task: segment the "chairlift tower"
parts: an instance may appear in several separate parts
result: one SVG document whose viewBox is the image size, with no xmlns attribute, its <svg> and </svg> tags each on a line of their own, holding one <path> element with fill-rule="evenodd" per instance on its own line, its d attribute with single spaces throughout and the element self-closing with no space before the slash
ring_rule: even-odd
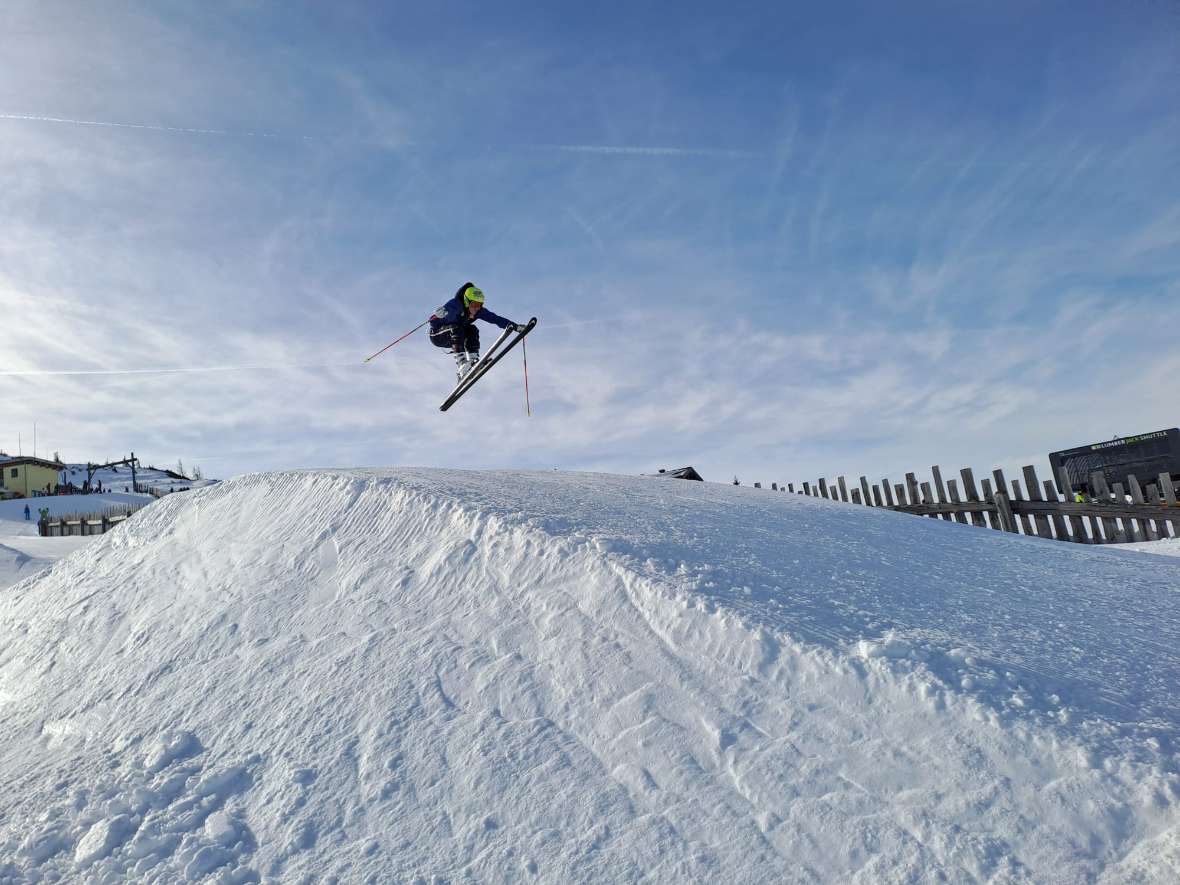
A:
<svg viewBox="0 0 1180 885">
<path fill-rule="evenodd" d="M 132 451 L 130 458 L 104 464 L 92 464 L 87 461 L 87 472 L 86 489 L 90 488 L 94 473 L 102 469 L 124 465 L 130 465 L 132 474 L 132 492 L 138 492 L 137 477 L 137 460 Z"/>
</svg>

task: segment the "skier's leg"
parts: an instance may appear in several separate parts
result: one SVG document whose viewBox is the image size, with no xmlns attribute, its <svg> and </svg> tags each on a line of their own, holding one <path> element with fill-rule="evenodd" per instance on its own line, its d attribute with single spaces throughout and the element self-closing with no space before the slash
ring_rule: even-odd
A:
<svg viewBox="0 0 1180 885">
<path fill-rule="evenodd" d="M 433 330 L 428 334 L 433 345 L 444 348 L 453 351 L 461 351 L 460 341 L 456 335 L 456 329 L 452 326 L 441 326 L 437 329 Z"/>
<path fill-rule="evenodd" d="M 473 367 L 479 360 L 479 352 L 480 348 L 479 335 L 479 330 L 473 323 L 466 327 L 465 337 L 463 345 L 469 368 Z"/>
<path fill-rule="evenodd" d="M 440 348 L 444 348 L 450 351 L 456 362 L 457 382 L 462 380 L 469 370 L 473 363 L 469 363 L 469 357 L 463 345 L 464 337 L 461 327 L 443 326 L 431 332 L 430 337 L 431 342 Z"/>
</svg>

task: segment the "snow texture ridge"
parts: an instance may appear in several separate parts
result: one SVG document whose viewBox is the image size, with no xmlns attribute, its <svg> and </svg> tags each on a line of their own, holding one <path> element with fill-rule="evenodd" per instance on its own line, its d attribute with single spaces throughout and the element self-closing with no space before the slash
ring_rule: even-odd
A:
<svg viewBox="0 0 1180 885">
<path fill-rule="evenodd" d="M 1180 561 L 1082 548 L 766 491 L 662 479 L 569 474 L 400 470 L 295 472 L 249 476 L 161 500 L 84 549 L 0 593 L 0 882 L 81 881 L 657 881 L 811 881 L 1170 882 L 1180 878 L 1180 700 Z"/>
</svg>

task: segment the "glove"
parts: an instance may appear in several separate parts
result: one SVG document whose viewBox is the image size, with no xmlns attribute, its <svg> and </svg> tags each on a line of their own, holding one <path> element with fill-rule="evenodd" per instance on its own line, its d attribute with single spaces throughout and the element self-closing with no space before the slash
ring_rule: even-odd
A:
<svg viewBox="0 0 1180 885">
<path fill-rule="evenodd" d="M 511 332 L 517 332 L 522 331 L 524 327 L 520 324 L 509 322 L 505 328 Z"/>
</svg>

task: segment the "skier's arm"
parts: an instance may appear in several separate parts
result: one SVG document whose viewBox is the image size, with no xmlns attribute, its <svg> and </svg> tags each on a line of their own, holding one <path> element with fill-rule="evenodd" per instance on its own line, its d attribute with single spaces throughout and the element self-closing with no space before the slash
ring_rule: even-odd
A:
<svg viewBox="0 0 1180 885">
<path fill-rule="evenodd" d="M 432 327 L 453 325 L 459 322 L 461 312 L 452 300 L 435 309 L 431 318 L 431 323 Z"/>
<path fill-rule="evenodd" d="M 476 318 L 493 324 L 502 329 L 517 325 L 509 320 L 496 314 L 483 306 L 477 314 Z"/>
</svg>

